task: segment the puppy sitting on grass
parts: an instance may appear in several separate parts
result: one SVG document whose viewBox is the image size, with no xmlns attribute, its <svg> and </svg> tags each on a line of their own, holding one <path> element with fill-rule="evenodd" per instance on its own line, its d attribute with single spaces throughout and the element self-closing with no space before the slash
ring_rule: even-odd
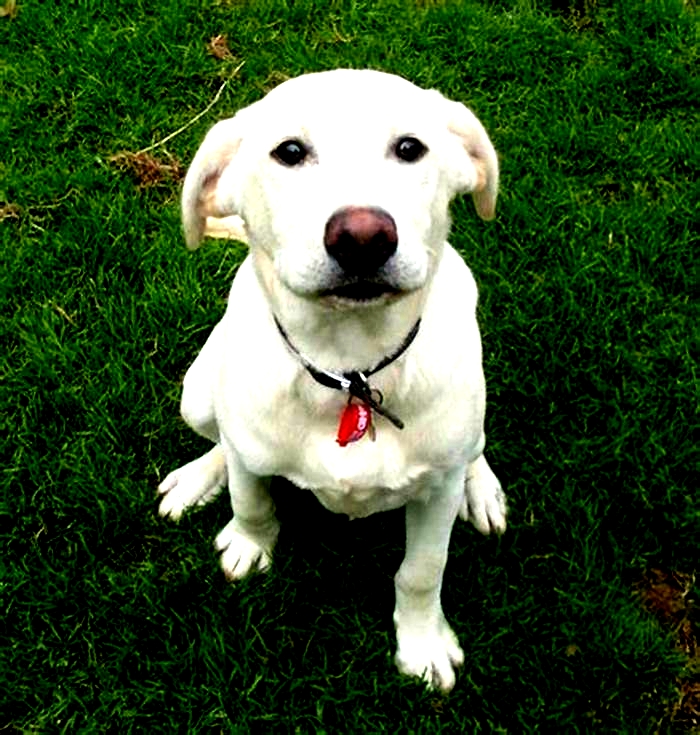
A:
<svg viewBox="0 0 700 735">
<path fill-rule="evenodd" d="M 393 75 L 372 71 L 338 70 L 301 76 L 283 83 L 258 102 L 212 127 L 194 158 L 185 180 L 182 202 L 185 237 L 189 248 L 196 248 L 205 234 L 246 237 L 251 249 L 232 285 L 227 309 L 185 377 L 181 411 L 189 426 L 215 443 L 209 453 L 171 473 L 160 486 L 160 514 L 174 518 L 228 486 L 234 517 L 216 538 L 224 572 L 232 581 L 269 567 L 279 528 L 267 484 L 276 475 L 314 493 L 329 510 L 355 517 L 406 506 L 406 554 L 395 578 L 398 669 L 449 692 L 464 655 L 441 610 L 440 593 L 452 526 L 458 514 L 484 533 L 506 529 L 506 500 L 484 456 L 485 391 L 476 311 L 477 291 L 471 272 L 447 241 L 450 199 L 469 192 L 482 219 L 494 217 L 498 180 L 497 156 L 483 126 L 466 107 Z"/>
</svg>

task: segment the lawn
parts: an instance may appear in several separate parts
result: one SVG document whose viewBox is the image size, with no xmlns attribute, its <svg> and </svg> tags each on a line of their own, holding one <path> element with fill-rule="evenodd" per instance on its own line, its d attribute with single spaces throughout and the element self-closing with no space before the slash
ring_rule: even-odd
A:
<svg viewBox="0 0 700 735">
<path fill-rule="evenodd" d="M 0 495 L 0 731 L 31 733 L 244 733 L 248 732 L 359 733 L 689 732 L 700 727 L 700 666 L 696 574 L 700 572 L 700 502 L 697 472 L 697 248 L 698 48 L 693 3 L 668 0 L 505 0 L 433 3 L 175 1 L 0 2 L 0 324 L 1 486 Z M 212 241 L 194 254 L 186 252 L 180 230 L 178 194 L 183 173 L 208 127 L 292 75 L 340 66 L 371 67 L 399 74 L 471 105 L 490 132 L 501 159 L 502 187 L 495 221 L 481 223 L 469 201 L 455 201 L 452 239 L 477 278 L 488 390 L 488 458 L 510 497 L 510 526 L 503 538 L 485 538 L 463 523 L 456 525 L 445 580 L 444 607 L 468 658 L 451 695 L 442 696 L 398 675 L 393 667 L 392 579 L 402 557 L 403 519 L 400 510 L 352 522 L 323 510 L 310 495 L 278 482 L 275 494 L 283 527 L 271 573 L 227 586 L 211 543 L 231 512 L 224 496 L 175 525 L 156 516 L 155 487 L 165 474 L 207 447 L 177 417 L 181 378 L 225 307 L 226 290 L 246 250 L 234 242 Z"/>
</svg>

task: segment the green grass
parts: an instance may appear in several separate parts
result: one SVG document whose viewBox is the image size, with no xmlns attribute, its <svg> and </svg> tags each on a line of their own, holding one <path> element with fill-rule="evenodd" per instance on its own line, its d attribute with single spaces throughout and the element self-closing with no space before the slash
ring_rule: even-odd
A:
<svg viewBox="0 0 700 735">
<path fill-rule="evenodd" d="M 648 616 L 632 593 L 633 582 L 650 566 L 699 572 L 700 508 L 692 430 L 697 427 L 697 301 L 693 301 L 697 191 L 697 41 L 691 5 L 661 0 L 581 3 L 471 2 L 412 8 L 402 3 L 235 3 L 182 0 L 54 3 L 25 1 L 14 18 L 0 16 L 0 331 L 1 479 L 0 508 L 0 730 L 11 732 L 329 732 L 676 732 L 668 716 L 683 663 L 669 636 Z M 157 518 L 154 494 L 158 479 L 206 446 L 177 418 L 180 379 L 223 310 L 228 285 L 245 251 L 234 245 L 216 242 L 191 255 L 181 243 L 176 179 L 141 189 L 110 156 L 144 148 L 185 124 L 206 106 L 241 61 L 245 63 L 212 112 L 153 154 L 187 166 L 209 125 L 255 99 L 287 76 L 343 65 L 393 71 L 471 105 L 491 132 L 502 161 L 502 192 L 496 221 L 479 223 L 469 202 L 455 202 L 453 240 L 479 280 L 489 400 L 488 457 L 510 496 L 510 528 L 502 539 L 484 539 L 464 523 L 455 527 L 443 603 L 468 657 L 454 692 L 446 699 L 398 676 L 393 667 L 392 578 L 402 555 L 402 515 L 398 511 L 351 523 L 322 510 L 310 496 L 280 484 L 276 495 L 283 527 L 272 573 L 230 587 L 223 583 L 211 542 L 230 514 L 225 497 L 174 526 Z M 207 53 L 207 41 L 226 33 L 232 58 L 220 60 Z"/>
</svg>

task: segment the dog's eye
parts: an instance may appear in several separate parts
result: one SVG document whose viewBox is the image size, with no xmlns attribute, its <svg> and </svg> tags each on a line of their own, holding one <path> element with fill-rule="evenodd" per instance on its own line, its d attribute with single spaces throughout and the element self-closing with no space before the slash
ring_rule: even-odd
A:
<svg viewBox="0 0 700 735">
<path fill-rule="evenodd" d="M 421 141 L 413 137 L 404 137 L 399 139 L 394 148 L 395 155 L 400 160 L 411 163 L 416 161 L 424 156 L 428 149 Z"/>
<path fill-rule="evenodd" d="M 283 142 L 274 149 L 271 154 L 276 160 L 286 166 L 293 167 L 298 165 L 304 161 L 308 154 L 308 151 L 304 144 L 294 138 Z"/>
</svg>

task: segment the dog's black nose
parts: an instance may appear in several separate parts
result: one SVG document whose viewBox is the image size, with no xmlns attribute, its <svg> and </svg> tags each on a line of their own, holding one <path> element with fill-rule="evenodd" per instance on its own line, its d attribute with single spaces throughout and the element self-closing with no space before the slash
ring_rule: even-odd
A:
<svg viewBox="0 0 700 735">
<path fill-rule="evenodd" d="M 396 251 L 398 243 L 396 223 L 389 213 L 379 208 L 365 207 L 345 207 L 334 213 L 326 224 L 324 242 L 327 252 L 339 265 L 346 274 L 357 276 L 368 276 L 377 272 Z"/>
</svg>

